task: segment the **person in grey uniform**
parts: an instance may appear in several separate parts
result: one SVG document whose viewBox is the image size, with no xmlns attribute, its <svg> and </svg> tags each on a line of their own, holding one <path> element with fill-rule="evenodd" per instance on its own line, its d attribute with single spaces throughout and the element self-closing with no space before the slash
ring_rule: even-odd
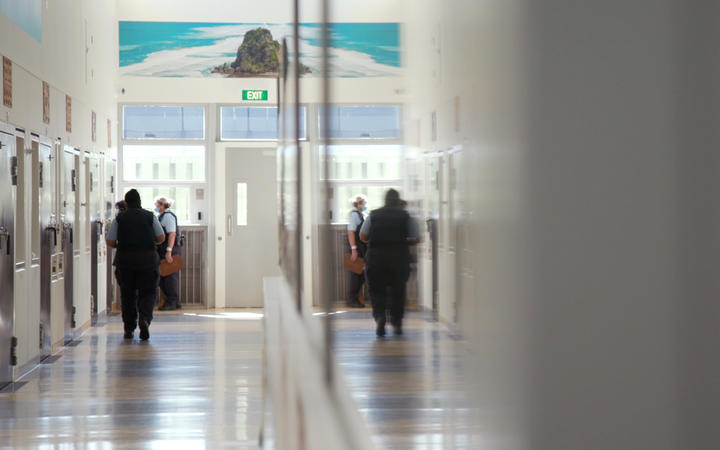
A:
<svg viewBox="0 0 720 450">
<path fill-rule="evenodd" d="M 161 226 L 154 214 L 141 208 L 141 199 L 137 190 L 131 189 L 125 195 L 126 210 L 118 214 L 111 224 L 106 239 L 107 246 L 117 249 L 116 260 L 116 274 L 121 293 L 121 303 L 125 339 L 132 339 L 136 327 L 140 328 L 140 340 L 149 340 L 149 327 L 152 320 L 157 293 L 158 267 L 158 260 L 156 245 L 164 241 L 165 236 Z"/>
<path fill-rule="evenodd" d="M 365 219 L 365 212 L 367 209 L 367 201 L 364 195 L 359 194 L 352 198 L 351 201 L 353 208 L 348 217 L 346 251 L 351 254 L 351 260 L 356 261 L 359 257 L 364 259 L 365 255 L 366 246 L 359 238 L 359 233 L 362 225 Z M 348 270 L 349 281 L 346 302 L 347 306 L 360 308 L 365 307 L 363 303 L 359 301 L 359 295 L 365 280 L 365 273 L 357 274 Z"/>
<path fill-rule="evenodd" d="M 155 211 L 159 214 L 158 219 L 165 233 L 166 238 L 158 248 L 160 258 L 165 260 L 169 263 L 173 263 L 173 255 L 180 255 L 180 247 L 178 244 L 178 220 L 176 215 L 168 209 L 172 206 L 172 201 L 164 197 L 159 197 L 155 199 Z M 164 277 L 160 277 L 159 286 L 165 297 L 165 302 L 163 306 L 159 308 L 162 311 L 180 309 L 179 286 L 179 271 Z"/>
<path fill-rule="evenodd" d="M 368 243 L 366 258 L 366 273 L 376 327 L 376 334 L 384 337 L 387 310 L 390 309 L 390 321 L 396 334 L 402 334 L 402 321 L 404 314 L 406 298 L 406 285 L 410 272 L 410 254 L 409 247 L 418 243 L 420 238 L 418 225 L 402 207 L 398 191 L 391 189 L 386 193 L 385 206 L 372 212 L 365 220 L 360 230 L 360 239 Z"/>
</svg>

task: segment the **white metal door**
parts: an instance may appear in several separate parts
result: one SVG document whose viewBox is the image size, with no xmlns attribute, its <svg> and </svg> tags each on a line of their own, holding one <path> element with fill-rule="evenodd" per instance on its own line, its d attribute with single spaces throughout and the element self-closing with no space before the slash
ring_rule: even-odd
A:
<svg viewBox="0 0 720 450">
<path fill-rule="evenodd" d="M 226 207 L 227 215 L 225 219 L 226 251 L 226 306 L 231 307 L 259 307 L 263 305 L 262 277 L 279 275 L 278 260 L 277 193 L 276 172 L 276 155 L 274 149 L 227 149 L 226 180 Z"/>
</svg>

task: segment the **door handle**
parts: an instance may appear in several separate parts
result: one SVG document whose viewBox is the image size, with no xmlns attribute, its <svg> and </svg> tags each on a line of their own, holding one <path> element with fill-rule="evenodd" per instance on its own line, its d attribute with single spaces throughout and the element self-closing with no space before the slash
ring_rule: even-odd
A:
<svg viewBox="0 0 720 450">
<path fill-rule="evenodd" d="M 232 215 L 228 215 L 227 218 L 226 223 L 226 227 L 227 235 L 230 236 L 232 235 Z"/>
</svg>

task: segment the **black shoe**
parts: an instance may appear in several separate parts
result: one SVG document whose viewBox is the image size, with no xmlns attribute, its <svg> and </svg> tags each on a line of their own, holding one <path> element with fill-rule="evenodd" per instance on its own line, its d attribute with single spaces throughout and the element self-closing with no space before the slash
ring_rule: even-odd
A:
<svg viewBox="0 0 720 450">
<path fill-rule="evenodd" d="M 149 331 L 149 324 L 144 320 L 140 320 L 139 325 L 140 331 L 139 336 L 141 340 L 148 340 L 150 336 Z"/>
<path fill-rule="evenodd" d="M 402 325 L 400 324 L 394 324 L 393 326 L 393 330 L 395 335 L 401 335 L 403 334 Z"/>
<path fill-rule="evenodd" d="M 355 308 L 364 308 L 365 305 L 356 300 L 351 302 L 346 302 L 346 304 L 348 307 Z"/>
<path fill-rule="evenodd" d="M 168 305 L 167 303 L 157 309 L 160 311 L 166 311 L 175 310 L 177 309 L 176 306 L 172 305 Z"/>
<path fill-rule="evenodd" d="M 377 325 L 376 328 L 376 335 L 379 336 L 385 336 L 385 328 L 386 320 L 385 318 L 381 318 L 376 320 Z"/>
<path fill-rule="evenodd" d="M 123 337 L 125 339 L 133 339 L 134 335 L 135 334 L 131 331 L 125 331 Z"/>
<path fill-rule="evenodd" d="M 179 302 L 176 306 L 176 309 L 181 309 L 182 307 L 180 303 Z"/>
</svg>

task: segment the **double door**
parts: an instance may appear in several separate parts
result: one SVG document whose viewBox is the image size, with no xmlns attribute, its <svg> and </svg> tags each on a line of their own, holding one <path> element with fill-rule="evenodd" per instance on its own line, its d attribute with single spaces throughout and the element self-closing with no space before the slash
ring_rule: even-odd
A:
<svg viewBox="0 0 720 450">
<path fill-rule="evenodd" d="M 7 132 L 0 127 L 0 388 L 12 381 L 12 357 L 11 353 L 14 317 L 14 249 L 12 245 L 13 241 L 15 212 L 14 191 L 14 183 L 17 179 L 16 172 L 17 168 L 15 146 L 15 138 L 11 131 Z"/>
</svg>

